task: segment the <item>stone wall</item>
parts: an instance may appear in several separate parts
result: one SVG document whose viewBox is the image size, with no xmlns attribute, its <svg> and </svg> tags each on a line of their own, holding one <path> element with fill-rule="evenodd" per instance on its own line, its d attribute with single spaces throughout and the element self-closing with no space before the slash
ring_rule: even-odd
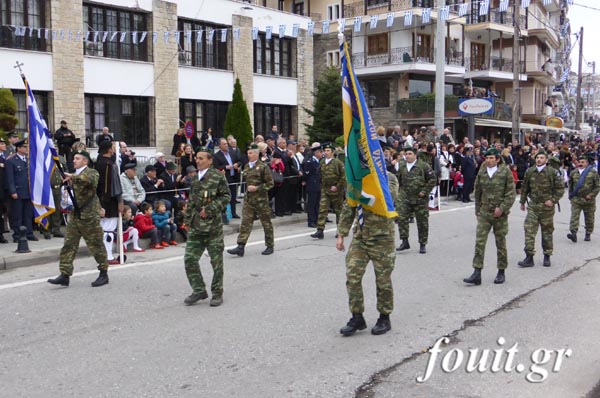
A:
<svg viewBox="0 0 600 398">
<path fill-rule="evenodd" d="M 70 129 L 85 142 L 85 118 L 84 95 L 83 46 L 82 42 L 67 40 L 54 40 L 52 44 L 53 72 L 53 111 L 55 126 L 49 125 L 49 129 L 53 132 L 59 127 L 60 120 L 66 120 Z M 66 30 L 81 31 L 83 22 L 83 13 L 82 2 L 50 1 L 50 12 L 52 23 L 51 28 L 58 28 Z"/>
<path fill-rule="evenodd" d="M 306 30 L 300 30 L 297 40 L 297 93 L 298 97 L 297 102 L 297 118 L 296 123 L 297 129 L 297 138 L 303 137 L 307 138 L 305 124 L 312 124 L 312 117 L 306 112 L 304 108 L 312 109 L 314 100 L 313 94 L 314 88 L 314 73 L 313 38 L 308 36 Z"/>
<path fill-rule="evenodd" d="M 233 40 L 232 48 L 233 56 L 233 65 L 234 77 L 239 79 L 242 86 L 243 95 L 246 102 L 252 127 L 254 128 L 254 110 L 253 103 L 254 91 L 253 80 L 254 76 L 253 71 L 253 43 L 252 36 L 249 32 L 251 31 L 253 24 L 252 18 L 238 15 L 233 15 L 232 22 L 233 29 L 240 28 L 241 32 L 238 40 Z M 232 86 L 229 90 L 233 90 Z"/>
<path fill-rule="evenodd" d="M 178 46 L 173 43 L 165 45 L 164 41 L 159 40 L 153 47 L 154 73 L 154 128 L 150 130 L 155 132 L 155 144 L 158 151 L 170 153 L 172 146 L 172 137 L 176 132 L 179 126 L 178 63 Z M 177 30 L 177 4 L 160 0 L 153 0 L 152 29 L 159 32 Z"/>
</svg>

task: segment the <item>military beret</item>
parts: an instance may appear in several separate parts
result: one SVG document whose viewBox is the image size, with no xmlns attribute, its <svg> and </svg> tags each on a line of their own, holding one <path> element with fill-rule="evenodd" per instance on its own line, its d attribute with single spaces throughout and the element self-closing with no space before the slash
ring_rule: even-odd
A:
<svg viewBox="0 0 600 398">
<path fill-rule="evenodd" d="M 542 149 L 540 149 L 536 154 L 536 156 L 540 155 L 544 155 L 544 156 L 548 157 L 548 155 L 546 151 Z"/>
<path fill-rule="evenodd" d="M 192 172 L 195 172 L 196 170 L 196 168 L 195 167 L 190 165 L 186 167 L 186 174 L 188 174 Z"/>
<path fill-rule="evenodd" d="M 489 148 L 485 153 L 484 157 L 485 156 L 500 156 L 500 152 L 495 148 Z"/>
<path fill-rule="evenodd" d="M 331 149 L 333 148 L 331 144 L 332 143 L 323 143 L 321 146 L 322 149 L 329 149 L 327 148 Z"/>
<path fill-rule="evenodd" d="M 406 146 L 404 149 L 405 152 L 408 152 L 417 153 L 417 149 L 413 147 L 409 146 Z"/>
<path fill-rule="evenodd" d="M 136 168 L 136 164 L 132 163 L 128 163 L 123 166 L 124 171 L 125 170 L 134 169 Z"/>
<path fill-rule="evenodd" d="M 18 133 L 13 131 L 14 132 L 9 132 L 7 135 L 7 137 L 12 138 L 18 137 Z"/>
<path fill-rule="evenodd" d="M 91 163 L 92 161 L 90 154 L 86 151 L 82 150 L 79 150 L 74 152 L 74 155 L 79 155 L 84 157 L 88 159 L 88 163 Z"/>
<path fill-rule="evenodd" d="M 2 138 L 0 138 L 0 143 L 6 143 L 6 141 Z"/>
<path fill-rule="evenodd" d="M 27 139 L 22 139 L 24 140 L 17 141 L 14 145 L 16 148 L 21 147 L 27 144 L 28 143 Z"/>
<path fill-rule="evenodd" d="M 105 140 L 101 142 L 99 146 L 99 151 L 106 150 L 112 148 L 113 144 L 112 141 L 106 140 Z"/>
<path fill-rule="evenodd" d="M 259 150 L 259 146 L 256 144 L 252 144 L 248 146 L 248 150 Z"/>
<path fill-rule="evenodd" d="M 195 152 L 204 152 L 213 154 L 214 152 L 210 147 L 206 146 L 202 147 L 201 147 Z"/>
<path fill-rule="evenodd" d="M 287 140 L 286 144 L 289 145 L 296 145 L 297 143 L 296 141 L 292 140 Z"/>
<path fill-rule="evenodd" d="M 152 165 L 147 165 L 145 168 L 145 173 L 149 172 L 150 171 L 154 171 L 158 170 Z"/>
<path fill-rule="evenodd" d="M 172 162 L 168 162 L 166 166 L 166 169 L 169 170 L 175 170 L 177 169 L 177 165 L 176 164 Z"/>
</svg>

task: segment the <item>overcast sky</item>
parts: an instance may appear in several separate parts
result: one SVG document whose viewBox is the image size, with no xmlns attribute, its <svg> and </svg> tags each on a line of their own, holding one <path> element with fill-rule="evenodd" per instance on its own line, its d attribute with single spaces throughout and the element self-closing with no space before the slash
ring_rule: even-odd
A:
<svg viewBox="0 0 600 398">
<path fill-rule="evenodd" d="M 571 30 L 572 34 L 579 32 L 580 28 L 584 27 L 583 52 L 583 72 L 592 72 L 592 68 L 587 66 L 588 62 L 596 61 L 596 73 L 600 73 L 600 0 L 575 0 L 573 5 L 570 6 L 568 16 L 570 20 Z M 578 41 L 571 54 L 572 65 L 571 72 L 578 72 L 579 43 Z M 572 36 L 572 43 L 575 43 L 576 37 Z M 587 8 L 583 6 L 592 7 Z"/>
</svg>

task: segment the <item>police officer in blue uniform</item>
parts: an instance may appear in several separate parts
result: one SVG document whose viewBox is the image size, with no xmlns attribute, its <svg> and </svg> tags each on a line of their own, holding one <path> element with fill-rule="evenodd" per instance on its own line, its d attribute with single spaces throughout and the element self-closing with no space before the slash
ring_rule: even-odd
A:
<svg viewBox="0 0 600 398">
<path fill-rule="evenodd" d="M 24 226 L 27 230 L 26 235 L 28 240 L 35 241 L 39 239 L 33 235 L 33 206 L 31 200 L 29 186 L 29 172 L 27 154 L 28 156 L 28 145 L 27 140 L 22 140 L 15 143 L 16 153 L 9 156 L 5 163 L 5 175 L 9 198 L 9 205 L 10 211 L 9 216 L 11 227 L 13 230 L 13 241 L 16 243 L 19 237 L 19 227 Z"/>
<path fill-rule="evenodd" d="M 0 138 L 0 243 L 8 243 L 8 241 L 4 238 L 3 233 L 7 231 L 4 230 L 4 214 L 6 213 L 8 196 L 7 192 L 5 176 L 5 167 L 6 157 L 4 153 L 7 147 L 5 139 Z"/>
<path fill-rule="evenodd" d="M 314 143 L 311 147 L 312 156 L 306 159 L 303 164 L 303 182 L 305 186 L 307 194 L 307 203 L 305 207 L 308 214 L 308 228 L 316 228 L 318 218 L 321 189 L 320 166 L 320 160 L 322 156 L 322 149 L 320 143 Z"/>
</svg>

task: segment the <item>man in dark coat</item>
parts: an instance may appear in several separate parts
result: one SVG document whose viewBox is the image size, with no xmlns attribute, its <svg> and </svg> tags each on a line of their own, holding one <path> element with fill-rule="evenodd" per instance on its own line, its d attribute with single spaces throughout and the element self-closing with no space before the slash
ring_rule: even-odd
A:
<svg viewBox="0 0 600 398">
<path fill-rule="evenodd" d="M 29 166 L 27 157 L 28 153 L 28 145 L 27 140 L 22 140 L 15 143 L 16 153 L 9 156 L 5 163 L 5 173 L 6 181 L 9 197 L 9 209 L 10 224 L 13 231 L 13 241 L 17 243 L 19 236 L 19 227 L 24 226 L 27 230 L 26 235 L 28 240 L 35 241 L 39 239 L 33 235 L 33 207 L 30 194 L 29 185 Z"/>
<path fill-rule="evenodd" d="M 60 124 L 60 128 L 55 132 L 54 139 L 56 140 L 58 152 L 66 159 L 67 165 L 69 171 L 74 171 L 72 160 L 72 146 L 77 140 L 75 134 L 67 127 L 67 123 L 65 120 L 61 120 Z"/>
<path fill-rule="evenodd" d="M 141 179 L 140 177 L 140 182 L 146 193 L 146 201 L 154 205 L 156 201 L 161 199 L 160 192 L 164 190 L 164 181 L 161 179 L 157 179 L 157 170 L 155 166 L 151 165 L 147 165 L 145 169 L 145 174 Z"/>
<path fill-rule="evenodd" d="M 172 162 L 168 162 L 166 168 L 165 172 L 158 177 L 164 181 L 164 191 L 167 191 L 161 196 L 166 205 L 167 210 L 171 210 L 172 208 L 176 208 L 177 202 L 180 198 L 179 193 L 175 190 L 182 188 L 182 181 L 183 175 L 177 173 L 177 165 Z"/>
<path fill-rule="evenodd" d="M 235 151 L 230 151 L 230 149 L 226 139 L 220 137 L 219 142 L 219 152 L 216 152 L 214 156 L 213 163 L 214 168 L 224 173 L 228 183 L 231 195 L 230 201 L 232 217 L 235 218 L 239 218 L 236 211 L 237 184 L 240 182 L 240 165 L 241 163 Z"/>
<path fill-rule="evenodd" d="M 8 243 L 8 241 L 3 237 L 3 233 L 7 231 L 4 230 L 4 215 L 7 209 L 6 202 L 8 199 L 5 176 L 5 166 L 6 158 L 4 152 L 6 149 L 6 143 L 4 139 L 0 138 L 0 243 Z"/>
<path fill-rule="evenodd" d="M 461 172 L 464 178 L 464 183 L 462 191 L 462 202 L 465 203 L 471 202 L 470 198 L 470 194 L 473 190 L 476 174 L 476 169 L 477 165 L 473 156 L 473 147 L 470 146 L 465 148 L 465 155 L 462 159 L 461 164 Z"/>
<path fill-rule="evenodd" d="M 318 219 L 320 198 L 321 191 L 320 162 L 322 155 L 322 149 L 320 143 L 314 142 L 311 147 L 312 156 L 309 158 L 305 158 L 303 166 L 303 184 L 305 185 L 307 193 L 307 199 L 306 210 L 308 214 L 308 228 L 316 228 Z"/>
<path fill-rule="evenodd" d="M 102 142 L 107 141 L 112 143 L 114 141 L 114 137 L 109 133 L 109 128 L 107 127 L 103 127 L 102 134 L 97 136 L 96 139 L 96 143 L 99 148 L 102 143 Z"/>
</svg>

